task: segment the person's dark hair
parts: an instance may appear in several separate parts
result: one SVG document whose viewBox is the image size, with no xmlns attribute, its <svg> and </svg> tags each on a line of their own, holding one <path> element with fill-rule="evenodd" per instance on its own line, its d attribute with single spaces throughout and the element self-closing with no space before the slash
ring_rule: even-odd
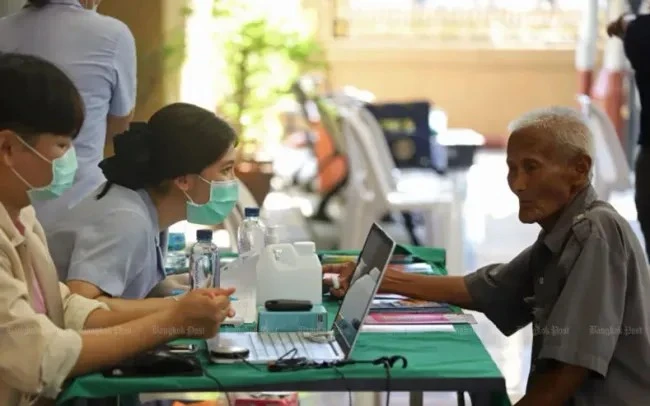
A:
<svg viewBox="0 0 650 406">
<path fill-rule="evenodd" d="M 70 78 L 62 71 L 50 62 L 34 56 L 11 53 L 0 53 L 0 130 L 12 130 L 28 142 L 32 142 L 35 137 L 44 133 L 48 133 L 75 138 L 80 130 L 84 120 L 84 106 L 81 96 Z"/>
<path fill-rule="evenodd" d="M 49 4 L 50 4 L 51 0 L 28 0 L 27 2 L 27 6 L 31 6 L 39 8 L 43 7 Z"/>
<path fill-rule="evenodd" d="M 174 103 L 159 110 L 150 119 L 148 123 L 142 122 L 131 123 L 130 129 L 114 138 L 114 155 L 102 161 L 99 165 L 108 181 L 96 199 L 99 199 L 107 193 L 113 183 L 134 190 L 150 187 L 164 190 L 167 181 L 183 175 L 198 174 L 206 168 L 223 157 L 232 145 L 237 143 L 237 136 L 231 126 L 212 112 L 197 106 L 185 103 Z"/>
</svg>

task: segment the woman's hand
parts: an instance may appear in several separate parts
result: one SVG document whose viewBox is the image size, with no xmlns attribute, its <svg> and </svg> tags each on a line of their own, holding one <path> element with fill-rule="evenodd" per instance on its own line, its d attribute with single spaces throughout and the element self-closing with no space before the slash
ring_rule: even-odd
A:
<svg viewBox="0 0 650 406">
<path fill-rule="evenodd" d="M 235 292 L 236 288 L 209 288 L 205 289 L 199 289 L 206 294 L 212 296 L 212 297 L 225 296 L 230 300 L 230 296 Z M 227 313 L 227 318 L 234 317 L 235 315 L 235 310 L 230 306 Z"/>
<path fill-rule="evenodd" d="M 197 289 L 189 292 L 185 295 L 177 302 L 172 311 L 172 316 L 175 321 L 175 324 L 181 327 L 185 337 L 192 338 L 210 338 L 217 334 L 220 325 L 225 319 L 234 315 L 229 298 L 235 289 Z"/>
<path fill-rule="evenodd" d="M 324 285 L 328 287 L 331 295 L 340 298 L 344 296 L 348 289 L 352 277 L 356 268 L 356 263 L 352 262 L 347 262 L 340 264 L 332 264 L 324 265 L 322 269 L 324 274 L 331 274 L 335 275 L 334 278 L 338 277 L 338 287 L 332 277 L 326 277 L 323 281 Z"/>
</svg>

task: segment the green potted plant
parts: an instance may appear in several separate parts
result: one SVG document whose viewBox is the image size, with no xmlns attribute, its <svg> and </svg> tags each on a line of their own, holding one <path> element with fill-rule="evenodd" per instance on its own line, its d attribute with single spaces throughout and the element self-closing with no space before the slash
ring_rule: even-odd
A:
<svg viewBox="0 0 650 406">
<path fill-rule="evenodd" d="M 219 52 L 225 60 L 228 88 L 218 108 L 219 112 L 231 120 L 232 124 L 241 134 L 243 142 L 256 144 L 263 141 L 264 136 L 269 132 L 265 128 L 265 115 L 282 97 L 289 94 L 291 85 L 301 74 L 324 66 L 323 52 L 316 40 L 308 33 L 285 27 L 278 23 L 272 21 L 254 9 L 255 4 L 244 1 L 215 0 L 214 12 L 216 23 L 226 28 L 220 34 L 223 38 Z"/>
<path fill-rule="evenodd" d="M 219 114 L 227 118 L 239 133 L 241 142 L 238 176 L 251 190 L 260 204 L 270 188 L 271 169 L 269 163 L 256 162 L 256 154 L 264 143 L 275 137 L 280 138 L 281 131 L 278 124 L 272 108 L 284 97 L 291 97 L 291 85 L 302 74 L 325 66 L 322 48 L 310 33 L 300 31 L 271 20 L 255 9 L 254 2 L 226 0 L 214 0 L 214 10 L 215 24 L 219 25 L 222 40 L 218 51 L 225 61 L 227 81 L 226 91 L 217 109 Z"/>
</svg>

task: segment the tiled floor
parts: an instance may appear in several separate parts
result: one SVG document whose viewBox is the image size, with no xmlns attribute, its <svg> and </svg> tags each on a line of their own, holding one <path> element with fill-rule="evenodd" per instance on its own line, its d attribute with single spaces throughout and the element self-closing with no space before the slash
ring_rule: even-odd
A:
<svg viewBox="0 0 650 406">
<path fill-rule="evenodd" d="M 467 224 L 465 234 L 470 253 L 466 261 L 467 269 L 450 273 L 469 273 L 478 266 L 509 260 L 524 248 L 534 241 L 539 230 L 537 226 L 520 224 L 516 216 L 517 203 L 507 186 L 504 153 L 482 153 L 477 158 L 477 162 L 468 174 L 466 208 L 464 217 Z M 529 357 L 532 337 L 530 327 L 509 337 L 505 337 L 483 316 L 479 314 L 475 328 L 488 350 L 506 378 L 508 391 L 513 401 L 519 399 L 524 393 L 529 366 Z M 322 405 L 348 405 L 347 394 L 308 394 L 303 397 L 302 404 L 311 406 Z M 615 206 L 634 226 L 638 230 L 631 191 L 615 196 L 610 200 Z M 456 405 L 456 400 L 454 394 L 442 394 L 426 393 L 424 405 Z M 391 405 L 408 405 L 407 394 L 391 394 Z M 332 228 L 325 226 L 324 231 Z"/>
</svg>

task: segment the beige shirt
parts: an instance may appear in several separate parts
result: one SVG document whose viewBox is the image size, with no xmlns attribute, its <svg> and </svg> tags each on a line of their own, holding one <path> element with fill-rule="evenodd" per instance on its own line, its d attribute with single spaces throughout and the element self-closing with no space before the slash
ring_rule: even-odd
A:
<svg viewBox="0 0 650 406">
<path fill-rule="evenodd" d="M 25 228 L 24 236 L 20 233 L 4 207 L 0 203 L 0 406 L 22 406 L 34 403 L 36 398 L 55 399 L 61 389 L 61 385 L 75 365 L 81 351 L 82 341 L 78 332 L 82 329 L 89 314 L 99 308 L 108 309 L 104 304 L 70 293 L 67 287 L 59 282 L 46 243 L 43 231 L 31 207 L 23 209 L 19 219 Z M 33 280 L 36 276 L 40 284 L 47 311 L 46 315 L 36 313 L 32 306 Z M 49 403 L 41 400 L 38 404 Z"/>
</svg>

